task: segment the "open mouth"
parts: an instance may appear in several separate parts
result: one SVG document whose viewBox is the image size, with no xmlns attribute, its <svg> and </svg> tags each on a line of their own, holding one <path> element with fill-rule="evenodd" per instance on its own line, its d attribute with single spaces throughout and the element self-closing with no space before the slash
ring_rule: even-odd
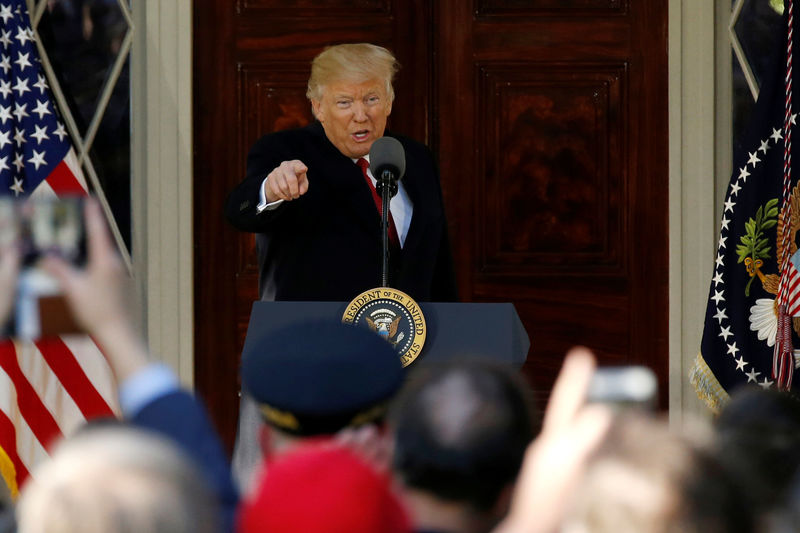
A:
<svg viewBox="0 0 800 533">
<path fill-rule="evenodd" d="M 361 131 L 354 132 L 352 135 L 353 139 L 358 142 L 362 142 L 366 140 L 369 136 L 369 131 L 367 130 L 359 130 Z"/>
</svg>

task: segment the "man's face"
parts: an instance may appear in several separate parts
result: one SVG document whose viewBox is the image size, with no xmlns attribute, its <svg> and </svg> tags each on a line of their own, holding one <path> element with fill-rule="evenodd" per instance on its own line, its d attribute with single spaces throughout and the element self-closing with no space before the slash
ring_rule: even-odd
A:
<svg viewBox="0 0 800 533">
<path fill-rule="evenodd" d="M 368 154 L 373 142 L 384 135 L 387 119 L 391 112 L 392 104 L 383 81 L 375 79 L 361 83 L 335 82 L 324 87 L 321 100 L 312 100 L 312 107 L 317 118 L 322 124 L 327 137 L 343 154 L 351 158 L 359 158 Z"/>
</svg>

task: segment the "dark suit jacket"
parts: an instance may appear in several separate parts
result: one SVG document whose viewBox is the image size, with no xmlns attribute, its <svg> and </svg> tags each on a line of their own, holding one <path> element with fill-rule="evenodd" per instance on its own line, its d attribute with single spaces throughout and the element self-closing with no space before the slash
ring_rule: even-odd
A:
<svg viewBox="0 0 800 533">
<path fill-rule="evenodd" d="M 260 295 L 263 300 L 298 300 L 349 301 L 360 293 L 381 285 L 381 223 L 372 196 L 359 167 L 328 140 L 320 123 L 316 122 L 304 128 L 267 134 L 255 143 L 248 156 L 246 179 L 228 195 L 225 212 L 227 218 L 237 229 L 256 233 L 260 267 Z M 403 137 L 393 135 L 403 144 L 407 164 L 403 183 L 413 205 L 412 219 L 402 252 L 391 261 L 389 285 L 408 294 L 418 301 L 455 301 L 457 297 L 455 278 L 438 175 L 430 152 L 424 145 Z M 266 175 L 283 161 L 299 159 L 308 167 L 309 191 L 297 200 L 287 201 L 274 210 L 256 213 L 260 187 Z"/>
<path fill-rule="evenodd" d="M 191 394 L 182 390 L 175 391 L 159 397 L 147 404 L 129 420 L 132 425 L 155 432 L 170 439 L 193 460 L 205 475 L 210 487 L 218 499 L 223 520 L 224 531 L 233 531 L 236 510 L 239 499 L 238 493 L 232 481 L 230 465 L 219 438 L 212 425 L 201 402 Z"/>
</svg>

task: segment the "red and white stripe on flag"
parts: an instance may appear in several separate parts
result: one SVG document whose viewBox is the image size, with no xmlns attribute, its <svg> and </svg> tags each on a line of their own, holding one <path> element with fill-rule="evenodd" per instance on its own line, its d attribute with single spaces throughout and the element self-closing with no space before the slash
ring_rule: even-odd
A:
<svg viewBox="0 0 800 533">
<path fill-rule="evenodd" d="M 88 194 L 88 187 L 84 176 L 72 147 L 70 147 L 62 161 L 59 162 L 45 180 L 38 184 L 35 189 L 31 192 L 30 197 L 35 198 L 51 198 L 59 196 L 84 196 Z"/>
<path fill-rule="evenodd" d="M 0 342 L 0 408 L 0 469 L 13 495 L 26 479 L 34 466 L 48 456 L 48 450 L 62 436 L 70 434 L 88 419 L 113 415 L 116 398 L 116 392 L 110 370 L 103 356 L 93 341 L 86 335 L 76 335 L 24 343 L 8 340 Z"/>
<path fill-rule="evenodd" d="M 788 285 L 787 290 L 787 314 L 793 317 L 800 316 L 800 251 L 797 251 L 791 258 L 784 274 L 786 281 Z"/>
<path fill-rule="evenodd" d="M 100 416 L 113 416 L 116 410 L 116 394 L 110 369 L 98 348 L 88 336 L 49 339 L 25 344 L 0 340 L 0 473 L 14 495 L 36 464 L 47 457 L 51 445 L 60 437 L 69 434 L 88 419 Z M 27 58 L 0 70 L 0 180 L 0 193 L 37 198 L 83 195 L 88 193 L 87 184 L 39 60 L 25 0 L 1 0 L 4 16 L 0 17 L 0 52 L 5 56 Z M 7 86 L 14 90 L 2 90 Z"/>
</svg>

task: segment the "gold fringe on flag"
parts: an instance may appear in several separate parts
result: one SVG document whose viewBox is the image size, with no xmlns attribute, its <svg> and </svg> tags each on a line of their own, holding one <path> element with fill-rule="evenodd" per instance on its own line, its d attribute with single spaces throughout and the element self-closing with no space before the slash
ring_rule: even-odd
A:
<svg viewBox="0 0 800 533">
<path fill-rule="evenodd" d="M 0 474 L 8 487 L 9 488 L 12 499 L 16 499 L 18 492 L 18 486 L 16 480 L 16 470 L 11 460 L 4 450 L 0 446 Z"/>
<path fill-rule="evenodd" d="M 727 392 L 724 390 L 699 352 L 689 373 L 690 382 L 694 387 L 698 398 L 704 401 L 714 414 L 718 414 L 730 398 Z"/>
</svg>

